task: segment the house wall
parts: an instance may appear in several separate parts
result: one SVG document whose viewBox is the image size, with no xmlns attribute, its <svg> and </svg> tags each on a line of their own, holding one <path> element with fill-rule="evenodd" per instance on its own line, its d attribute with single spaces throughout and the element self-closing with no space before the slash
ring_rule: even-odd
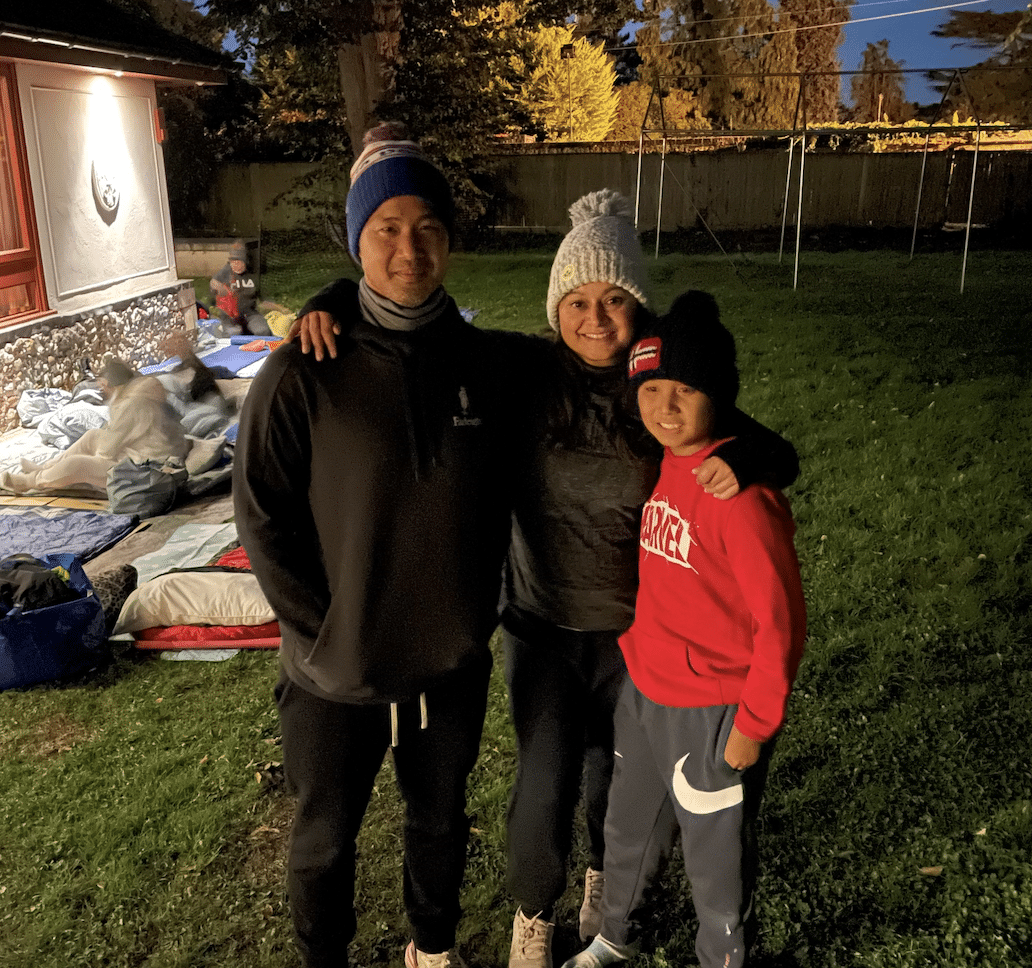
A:
<svg viewBox="0 0 1032 968">
<path fill-rule="evenodd" d="M 155 93 L 153 81 L 73 70 L 58 66 L 19 63 L 16 70 L 48 298 L 55 314 L 65 315 L 177 281 L 162 153 L 155 134 Z"/>
<path fill-rule="evenodd" d="M 80 362 L 85 357 L 97 366 L 105 356 L 117 354 L 136 366 L 166 357 L 160 345 L 170 335 L 196 323 L 192 286 L 177 278 L 162 151 L 156 137 L 154 82 L 91 72 L 64 66 L 17 62 L 16 78 L 50 316 L 0 330 L 0 431 L 16 425 L 15 405 L 22 390 L 46 385 L 68 389 L 85 377 Z"/>
</svg>

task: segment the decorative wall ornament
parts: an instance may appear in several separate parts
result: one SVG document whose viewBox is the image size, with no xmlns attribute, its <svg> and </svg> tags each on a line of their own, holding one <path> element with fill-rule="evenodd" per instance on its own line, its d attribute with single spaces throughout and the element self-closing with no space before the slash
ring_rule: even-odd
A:
<svg viewBox="0 0 1032 968">
<path fill-rule="evenodd" d="M 117 215 L 120 199 L 120 191 L 111 172 L 105 170 L 94 160 L 91 165 L 91 177 L 93 194 L 98 211 L 107 224 L 111 224 Z"/>
</svg>

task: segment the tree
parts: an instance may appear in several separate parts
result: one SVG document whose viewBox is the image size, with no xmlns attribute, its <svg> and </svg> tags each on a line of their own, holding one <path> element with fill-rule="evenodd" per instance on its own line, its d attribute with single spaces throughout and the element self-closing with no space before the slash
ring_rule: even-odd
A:
<svg viewBox="0 0 1032 968">
<path fill-rule="evenodd" d="M 520 77 L 512 63 L 513 50 L 520 50 L 519 32 L 543 24 L 563 24 L 576 7 L 562 0 L 523 0 L 514 4 L 520 16 L 517 24 L 508 27 L 501 21 L 485 30 L 491 11 L 503 4 L 474 0 L 450 0 L 446 4 L 424 0 L 279 0 L 275 3 L 256 4 L 251 0 L 208 0 L 209 15 L 224 29 L 234 31 L 244 54 L 293 46 L 303 58 L 331 50 L 337 59 L 348 127 L 354 144 L 374 120 L 403 120 L 450 176 L 459 196 L 460 215 L 469 219 L 485 209 L 483 188 L 486 150 L 497 136 L 530 128 L 531 123 L 512 93 Z M 618 11 L 625 14 L 634 7 L 630 0 L 598 0 L 583 5 L 597 23 L 611 23 Z"/>
<path fill-rule="evenodd" d="M 480 113 L 478 82 L 488 83 L 492 71 L 483 69 L 486 64 L 506 74 L 510 73 L 503 32 L 486 38 L 476 32 L 481 12 L 499 6 L 479 0 L 451 0 L 447 4 L 412 0 L 282 0 L 273 4 L 256 4 L 251 0 L 209 0 L 208 10 L 225 28 L 234 30 L 244 49 L 254 52 L 259 45 L 294 46 L 300 51 L 334 50 L 340 69 L 340 90 L 344 98 L 352 142 L 356 142 L 374 121 L 383 118 L 382 108 L 410 100 L 415 87 L 432 76 L 443 82 L 432 89 L 437 105 L 423 129 L 434 129 L 438 118 L 445 123 L 454 121 L 470 106 Z M 577 6 L 561 0 L 526 0 L 520 17 L 526 26 L 563 23 Z M 628 16 L 634 10 L 631 0 L 598 0 L 581 5 L 594 23 L 609 24 L 619 15 Z M 446 77 L 438 62 L 451 58 L 451 73 Z M 504 129 L 505 103 L 494 103 L 493 108 L 502 113 Z"/>
<path fill-rule="evenodd" d="M 644 11 L 649 18 L 637 35 L 638 51 L 643 60 L 642 78 L 655 84 L 661 78 L 661 89 L 678 88 L 692 92 L 697 99 L 697 116 L 716 128 L 782 128 L 790 126 L 795 109 L 797 84 L 792 74 L 796 71 L 796 48 L 790 31 L 779 30 L 779 15 L 767 0 L 646 0 Z"/>
<path fill-rule="evenodd" d="M 149 19 L 171 32 L 190 39 L 198 43 L 218 49 L 222 40 L 221 32 L 213 28 L 212 22 L 188 0 L 111 0 L 112 3 L 129 13 Z"/>
<path fill-rule="evenodd" d="M 639 142 L 643 124 L 654 131 L 663 127 L 661 122 L 665 122 L 667 133 L 673 133 L 703 128 L 704 124 L 698 114 L 696 100 L 691 92 L 674 88 L 654 97 L 654 88 L 640 80 L 616 87 L 619 98 L 616 120 L 606 140 Z M 657 97 L 662 97 L 662 115 L 657 101 Z"/>
<path fill-rule="evenodd" d="M 781 0 L 779 23 L 795 27 L 796 68 L 807 76 L 806 103 L 807 122 L 838 121 L 841 93 L 841 79 L 835 72 L 842 70 L 837 51 L 844 37 L 841 24 L 849 20 L 853 0 L 823 0 L 819 4 L 809 0 Z"/>
<path fill-rule="evenodd" d="M 946 107 L 961 116 L 1023 124 L 1032 121 L 1032 3 L 1025 9 L 1005 13 L 952 11 L 948 20 L 932 33 L 935 37 L 954 38 L 976 50 L 993 50 L 992 55 L 964 74 L 963 84 L 953 84 L 953 72 L 931 72 L 929 76 L 937 90 L 946 95 Z"/>
<path fill-rule="evenodd" d="M 853 76 L 851 82 L 851 92 L 853 103 L 850 119 L 854 121 L 869 122 L 890 121 L 900 123 L 910 119 L 913 115 L 912 107 L 905 97 L 902 72 L 903 62 L 893 60 L 889 55 L 889 41 L 884 39 L 876 43 L 869 43 L 864 52 L 860 65 L 862 73 Z"/>
<path fill-rule="evenodd" d="M 601 47 L 593 45 L 582 39 L 575 39 L 572 26 L 540 27 L 532 37 L 532 66 L 518 97 L 531 117 L 542 129 L 549 140 L 601 141 L 606 137 L 615 121 L 619 96 L 614 88 L 615 76 L 614 68 Z"/>
<path fill-rule="evenodd" d="M 256 57 L 252 72 L 252 82 L 261 92 L 257 109 L 261 130 L 260 139 L 264 154 L 274 154 L 285 159 L 316 161 L 331 153 L 347 154 L 349 147 L 346 119 L 341 100 L 336 62 L 332 52 L 324 52 L 321 58 L 306 56 L 293 47 L 287 47 L 276 54 L 266 51 Z"/>
</svg>

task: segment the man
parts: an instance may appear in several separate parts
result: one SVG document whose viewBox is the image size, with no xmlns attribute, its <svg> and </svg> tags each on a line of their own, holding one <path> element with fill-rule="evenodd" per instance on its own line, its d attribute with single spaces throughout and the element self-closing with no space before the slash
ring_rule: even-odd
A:
<svg viewBox="0 0 1032 968">
<path fill-rule="evenodd" d="M 347 205 L 349 250 L 364 270 L 360 283 L 338 279 L 314 301 L 342 329 L 334 359 L 318 362 L 290 343 L 272 355 L 256 378 L 244 408 L 234 478 L 236 517 L 243 544 L 282 628 L 281 674 L 276 693 L 282 728 L 286 774 L 298 797 L 288 863 L 288 886 L 295 932 L 305 968 L 347 965 L 347 945 L 354 935 L 355 839 L 388 744 L 404 803 L 404 899 L 413 935 L 405 956 L 407 968 L 459 968 L 463 963 L 454 946 L 468 829 L 464 789 L 479 748 L 491 661 L 487 643 L 495 625 L 501 565 L 508 542 L 509 510 L 506 463 L 518 410 L 504 372 L 517 358 L 504 334 L 483 333 L 465 322 L 442 286 L 448 263 L 453 215 L 452 195 L 442 174 L 398 125 L 382 125 L 367 134 L 366 145 L 352 170 Z"/>
</svg>

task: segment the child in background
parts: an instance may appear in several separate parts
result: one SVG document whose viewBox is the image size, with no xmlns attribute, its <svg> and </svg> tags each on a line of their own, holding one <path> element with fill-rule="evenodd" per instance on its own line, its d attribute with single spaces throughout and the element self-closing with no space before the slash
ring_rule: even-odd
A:
<svg viewBox="0 0 1032 968">
<path fill-rule="evenodd" d="M 739 968 L 748 962 L 756 871 L 755 826 L 773 741 L 784 720 L 787 702 L 803 651 L 805 610 L 788 502 L 780 492 L 764 484 L 753 485 L 723 502 L 698 487 L 692 473 L 721 441 L 722 421 L 733 407 L 739 386 L 733 337 L 721 323 L 715 301 L 706 293 L 690 292 L 678 298 L 651 334 L 632 348 L 627 369 L 645 427 L 664 447 L 660 478 L 643 512 L 639 553 L 639 585 L 634 623 L 619 641 L 629 670 L 615 715 L 616 762 L 605 825 L 605 877 L 601 930 L 589 947 L 566 962 L 563 968 L 598 968 L 623 961 L 635 954 L 642 898 L 680 829 L 685 865 L 699 922 L 696 951 L 701 968 Z"/>
<path fill-rule="evenodd" d="M 248 271 L 246 245 L 241 238 L 232 243 L 228 253 L 228 261 L 210 281 L 210 288 L 216 300 L 215 314 L 221 321 L 224 336 L 246 334 L 259 336 L 273 335 L 265 317 L 257 310 L 257 290 L 254 278 Z"/>
</svg>

